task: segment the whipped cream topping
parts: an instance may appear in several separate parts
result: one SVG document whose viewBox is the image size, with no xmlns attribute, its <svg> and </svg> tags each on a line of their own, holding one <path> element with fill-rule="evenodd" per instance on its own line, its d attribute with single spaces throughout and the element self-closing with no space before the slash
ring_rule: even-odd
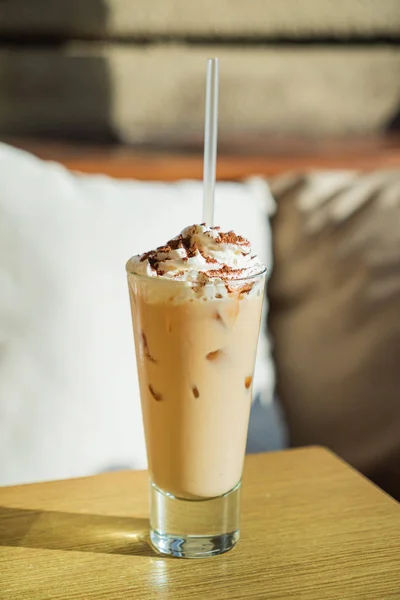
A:
<svg viewBox="0 0 400 600">
<path fill-rule="evenodd" d="M 165 279 L 192 282 L 205 285 L 209 283 L 228 283 L 233 280 L 244 279 L 261 272 L 264 268 L 252 251 L 250 241 L 232 231 L 226 232 L 221 232 L 219 227 L 209 227 L 204 224 L 188 226 L 177 236 L 155 250 L 131 257 L 127 265 L 128 271 L 141 275 L 153 277 L 160 277 Z"/>
</svg>

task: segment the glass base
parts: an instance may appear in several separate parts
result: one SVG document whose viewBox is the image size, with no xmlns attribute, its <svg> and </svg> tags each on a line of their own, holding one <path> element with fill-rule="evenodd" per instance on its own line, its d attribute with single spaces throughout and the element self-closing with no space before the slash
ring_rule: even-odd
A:
<svg viewBox="0 0 400 600">
<path fill-rule="evenodd" d="M 222 534 L 218 536 L 179 536 L 167 534 L 161 534 L 151 529 L 150 534 L 150 539 L 153 546 L 158 552 L 180 558 L 205 558 L 224 553 L 233 548 L 239 539 L 240 535 L 239 530 L 228 534 Z"/>
<path fill-rule="evenodd" d="M 240 502 L 241 482 L 227 493 L 218 497 L 204 500 L 196 500 L 177 498 L 159 489 L 154 483 L 150 483 L 150 539 L 154 549 L 160 553 L 182 558 L 204 558 L 220 554 L 233 548 L 240 536 Z"/>
</svg>

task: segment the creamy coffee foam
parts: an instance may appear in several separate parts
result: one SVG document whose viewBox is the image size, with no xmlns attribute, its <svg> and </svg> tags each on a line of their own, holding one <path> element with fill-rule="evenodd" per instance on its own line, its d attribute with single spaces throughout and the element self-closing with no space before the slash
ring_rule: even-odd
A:
<svg viewBox="0 0 400 600">
<path fill-rule="evenodd" d="M 257 257 L 252 251 L 250 242 L 232 231 L 226 232 L 221 232 L 219 227 L 209 227 L 202 224 L 187 227 L 180 234 L 165 244 L 152 251 L 131 258 L 127 266 L 129 271 L 141 275 L 202 284 L 224 282 L 228 282 L 239 279 L 245 279 L 260 272 L 263 268 Z"/>
</svg>

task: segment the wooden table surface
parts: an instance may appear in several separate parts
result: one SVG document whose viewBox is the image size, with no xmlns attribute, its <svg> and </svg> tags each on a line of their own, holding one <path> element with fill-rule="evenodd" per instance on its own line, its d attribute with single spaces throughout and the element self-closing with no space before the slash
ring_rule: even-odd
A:
<svg viewBox="0 0 400 600">
<path fill-rule="evenodd" d="M 375 487 L 328 451 L 320 448 L 309 448 L 247 457 L 243 485 L 242 539 L 234 550 L 218 557 L 198 560 L 186 560 L 162 557 L 153 552 L 147 542 L 148 517 L 146 472 L 118 472 L 89 478 L 4 488 L 0 488 L 0 599 L 5 600 L 74 600 L 207 599 L 356 600 L 400 599 L 400 505 Z"/>
</svg>

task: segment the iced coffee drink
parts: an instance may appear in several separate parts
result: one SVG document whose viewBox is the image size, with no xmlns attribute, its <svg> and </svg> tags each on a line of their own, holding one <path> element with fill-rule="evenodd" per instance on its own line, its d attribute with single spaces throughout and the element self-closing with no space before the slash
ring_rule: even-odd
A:
<svg viewBox="0 0 400 600">
<path fill-rule="evenodd" d="M 231 231 L 223 234 L 218 227 L 195 225 L 185 229 L 181 234 L 155 250 L 130 259 L 127 264 L 136 351 L 151 487 L 151 539 L 158 550 L 180 556 L 205 556 L 227 550 L 237 541 L 240 486 L 245 451 L 255 359 L 264 289 L 265 269 L 253 253 L 249 241 Z"/>
</svg>

